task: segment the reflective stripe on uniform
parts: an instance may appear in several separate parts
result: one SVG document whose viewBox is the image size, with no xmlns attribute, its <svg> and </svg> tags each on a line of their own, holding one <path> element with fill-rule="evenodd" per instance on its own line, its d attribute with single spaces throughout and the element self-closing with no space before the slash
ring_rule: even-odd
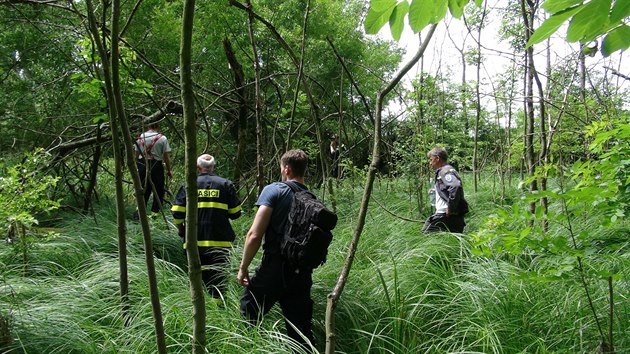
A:
<svg viewBox="0 0 630 354">
<path fill-rule="evenodd" d="M 232 247 L 232 242 L 228 241 L 221 241 L 203 240 L 199 240 L 201 241 L 197 241 L 198 248 L 199 247 Z M 186 247 L 186 243 L 184 243 L 183 246 L 184 250 Z"/>
<path fill-rule="evenodd" d="M 184 206 L 177 205 L 173 205 L 171 209 L 172 212 L 186 212 L 186 207 Z"/>
<path fill-rule="evenodd" d="M 174 219 L 174 224 L 179 225 L 177 224 L 181 224 L 185 222 L 185 219 Z"/>
<path fill-rule="evenodd" d="M 228 206 L 226 203 L 212 202 L 199 202 L 198 204 L 198 208 L 213 208 L 217 209 L 228 210 Z"/>
<path fill-rule="evenodd" d="M 241 211 L 241 205 L 238 205 L 238 206 L 234 208 L 228 209 L 228 213 L 231 214 L 235 214 Z"/>
<path fill-rule="evenodd" d="M 228 209 L 228 205 L 226 203 L 214 202 L 198 202 L 198 208 L 214 208 L 216 209 L 227 210 L 229 214 L 234 214 L 241 211 L 241 204 L 234 208 Z M 186 212 L 186 206 L 173 205 L 171 209 L 172 212 Z"/>
</svg>

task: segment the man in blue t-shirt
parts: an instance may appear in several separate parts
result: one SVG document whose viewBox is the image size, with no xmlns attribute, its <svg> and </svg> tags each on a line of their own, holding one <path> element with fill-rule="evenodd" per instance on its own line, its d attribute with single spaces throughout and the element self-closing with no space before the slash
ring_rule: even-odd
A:
<svg viewBox="0 0 630 354">
<path fill-rule="evenodd" d="M 239 284 L 246 287 L 240 301 L 241 313 L 250 323 L 254 324 L 278 302 L 284 315 L 287 335 L 308 349 L 308 341 L 313 344 L 312 324 L 313 302 L 310 295 L 312 284 L 312 270 L 292 269 L 285 264 L 280 253 L 280 246 L 292 201 L 293 193 L 290 187 L 284 183 L 276 182 L 265 186 L 256 204 L 259 207 L 245 240 L 243 254 L 237 276 Z M 303 189 L 307 189 L 303 182 L 307 164 L 307 155 L 301 150 L 290 150 L 281 157 L 280 166 L 283 181 L 292 181 Z M 262 244 L 263 258 L 254 275 L 250 278 L 248 268 Z"/>
</svg>

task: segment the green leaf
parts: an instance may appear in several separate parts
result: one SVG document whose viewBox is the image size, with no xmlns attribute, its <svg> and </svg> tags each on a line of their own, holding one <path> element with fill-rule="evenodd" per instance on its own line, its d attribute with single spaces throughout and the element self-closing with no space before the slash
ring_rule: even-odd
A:
<svg viewBox="0 0 630 354">
<path fill-rule="evenodd" d="M 102 114 L 93 118 L 93 123 L 97 124 L 99 123 L 108 121 L 108 115 L 104 114 Z"/>
<path fill-rule="evenodd" d="M 460 18 L 463 14 L 463 6 L 461 5 L 459 0 L 449 0 L 448 3 L 449 10 L 452 16 L 456 18 Z"/>
<path fill-rule="evenodd" d="M 414 33 L 418 33 L 431 22 L 435 15 L 436 8 L 432 0 L 412 0 L 409 10 L 409 15 L 408 17 L 410 26 Z"/>
<path fill-rule="evenodd" d="M 377 0 L 372 2 L 364 23 L 365 30 L 367 34 L 377 34 L 384 25 L 389 21 L 390 17 L 396 6 L 396 0 Z"/>
<path fill-rule="evenodd" d="M 592 20 L 587 27 L 585 33 L 586 41 L 592 40 L 598 37 L 603 33 L 607 32 L 615 26 L 611 24 L 610 19 L 608 15 L 612 4 L 612 0 L 601 0 L 598 7 L 593 9 L 595 12 L 594 16 L 592 16 Z"/>
<path fill-rule="evenodd" d="M 602 46 L 602 53 L 606 58 L 616 51 L 620 50 L 624 50 L 630 47 L 630 26 L 626 25 L 623 25 L 619 27 L 608 33 L 608 35 L 604 38 Z"/>
<path fill-rule="evenodd" d="M 373 10 L 377 12 L 384 12 L 389 10 L 393 8 L 396 4 L 397 0 L 371 0 L 370 3 L 370 10 Z"/>
<path fill-rule="evenodd" d="M 553 14 L 565 10 L 574 6 L 575 5 L 583 2 L 583 0 L 548 0 L 543 3 L 541 7 L 547 12 Z"/>
<path fill-rule="evenodd" d="M 434 0 L 435 8 L 434 16 L 431 22 L 433 24 L 435 24 L 442 20 L 446 16 L 448 9 L 448 0 Z"/>
<path fill-rule="evenodd" d="M 608 15 L 611 4 L 611 0 L 592 0 L 591 2 L 583 6 L 582 10 L 573 17 L 567 31 L 567 41 L 571 42 L 575 42 L 589 36 L 607 24 L 608 20 Z"/>
<path fill-rule="evenodd" d="M 409 5 L 405 0 L 397 5 L 391 15 L 389 20 L 390 28 L 393 38 L 397 41 L 399 41 L 404 27 L 404 16 L 408 13 L 409 9 Z"/>
<path fill-rule="evenodd" d="M 556 32 L 559 27 L 569 18 L 574 14 L 580 10 L 582 5 L 569 9 L 555 14 L 543 22 L 539 28 L 534 32 L 527 43 L 527 47 L 541 42 L 549 38 L 552 34 Z"/>
<path fill-rule="evenodd" d="M 624 0 L 617 0 L 613 6 L 610 16 L 610 20 L 612 23 L 616 23 L 627 17 L 630 17 L 630 1 Z"/>
</svg>

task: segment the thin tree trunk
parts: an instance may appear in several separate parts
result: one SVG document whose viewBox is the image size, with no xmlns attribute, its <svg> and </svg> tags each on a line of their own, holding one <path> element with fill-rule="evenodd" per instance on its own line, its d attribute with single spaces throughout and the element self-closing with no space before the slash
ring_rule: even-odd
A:
<svg viewBox="0 0 630 354">
<path fill-rule="evenodd" d="M 111 74 L 111 67 L 110 58 L 97 28 L 91 0 L 86 1 L 88 8 L 88 24 L 90 33 L 100 55 L 102 64 L 101 69 L 103 72 L 103 79 L 105 86 L 106 99 L 108 103 L 109 120 L 111 129 L 115 167 L 115 190 L 119 264 L 121 308 L 122 315 L 125 325 L 128 325 L 129 315 L 129 299 L 128 297 L 129 289 L 127 251 L 127 234 L 125 214 L 123 178 L 123 148 L 121 144 L 121 138 L 118 124 L 118 120 L 112 85 Z"/>
<path fill-rule="evenodd" d="M 551 62 L 550 41 L 547 39 L 546 54 L 546 64 L 547 90 L 545 90 L 537 74 L 535 76 L 537 85 L 539 92 L 540 116 L 540 127 L 541 131 L 540 138 L 540 146 L 539 163 L 542 165 L 546 165 L 550 164 L 550 146 L 548 143 L 548 134 L 553 133 L 549 130 L 547 130 L 550 119 L 547 121 L 546 99 L 550 98 L 549 79 L 551 76 Z M 544 173 L 540 178 L 540 191 L 547 191 L 548 170 L 544 168 Z M 545 216 L 548 215 L 548 198 L 543 196 L 540 201 Z M 542 221 L 544 232 L 548 231 L 549 223 L 546 217 Z"/>
<path fill-rule="evenodd" d="M 291 149 L 292 145 L 293 132 L 293 128 L 295 117 L 295 113 L 297 109 L 299 95 L 300 89 L 300 84 L 302 79 L 304 67 L 304 54 L 306 38 L 307 21 L 310 5 L 310 0 L 309 0 L 306 7 L 303 24 L 301 45 L 300 52 L 300 59 L 299 59 L 295 90 L 294 93 L 292 108 L 289 120 L 288 132 L 286 142 L 285 150 L 287 151 Z"/>
<path fill-rule="evenodd" d="M 394 89 L 403 77 L 418 61 L 422 56 L 437 26 L 435 23 L 430 29 L 425 40 L 414 57 L 396 74 L 392 80 L 377 96 L 375 112 L 374 139 L 372 158 L 369 168 L 363 196 L 359 212 L 358 221 L 349 248 L 345 263 L 335 286 L 327 298 L 326 316 L 325 320 L 326 336 L 326 354 L 333 354 L 335 350 L 335 331 L 334 312 L 347 281 L 357 248 L 360 237 L 364 226 L 374 181 L 380 162 L 381 126 L 382 110 L 384 102 L 385 96 Z"/>
<path fill-rule="evenodd" d="M 191 61 L 193 24 L 195 9 L 195 0 L 185 0 L 182 22 L 182 33 L 180 49 L 180 82 L 184 116 L 185 143 L 186 205 L 186 235 L 188 270 L 190 282 L 190 290 L 193 312 L 193 325 L 192 352 L 199 354 L 205 353 L 206 337 L 205 333 L 206 313 L 204 298 L 205 288 L 202 282 L 201 265 L 197 243 L 197 219 L 198 215 L 197 176 L 196 162 L 197 156 L 197 129 L 195 113 L 195 97 L 193 88 L 192 69 Z"/>
<path fill-rule="evenodd" d="M 158 352 L 162 354 L 166 353 L 166 344 L 157 280 L 153 251 L 152 239 L 146 212 L 146 204 L 144 200 L 143 191 L 138 171 L 135 165 L 134 150 L 131 136 L 124 109 L 120 86 L 119 63 L 119 38 L 120 6 L 120 0 L 113 0 L 112 5 L 112 12 L 111 51 L 112 55 L 111 60 L 112 90 L 117 113 L 117 118 L 121 125 L 123 139 L 125 143 L 126 159 L 127 165 L 133 181 L 143 235 L 145 258 L 147 269 L 150 295 L 155 327 L 157 346 Z"/>
<path fill-rule="evenodd" d="M 83 210 L 87 212 L 90 208 L 92 204 L 92 196 L 96 187 L 97 182 L 97 178 L 98 168 L 102 153 L 101 151 L 100 140 L 102 131 L 101 129 L 101 125 L 97 123 L 96 130 L 96 145 L 94 149 L 94 153 L 90 167 L 90 171 L 89 176 L 88 185 L 85 192 Z"/>
<path fill-rule="evenodd" d="M 239 102 L 238 109 L 238 116 L 236 120 L 237 130 L 237 150 L 234 165 L 233 182 L 234 180 L 237 190 L 241 183 L 242 167 L 245 159 L 245 155 L 247 144 L 247 117 L 248 113 L 247 106 L 245 77 L 242 66 L 238 61 L 233 51 L 231 43 L 226 36 L 223 41 L 224 50 L 229 63 L 234 75 L 234 83 Z"/>
<path fill-rule="evenodd" d="M 510 75 L 509 92 L 507 104 L 508 115 L 507 130 L 507 145 L 508 149 L 507 158 L 507 169 L 506 169 L 508 176 L 507 185 L 511 187 L 512 175 L 512 167 L 511 163 L 512 151 L 511 147 L 512 145 L 512 141 L 511 128 L 513 112 L 512 109 L 512 104 L 515 93 L 514 94 L 515 89 L 516 79 L 515 74 L 516 70 L 514 64 Z M 517 62 L 516 61 L 516 55 L 513 56 L 513 63 Z"/>
<path fill-rule="evenodd" d="M 534 149 L 535 119 L 533 96 L 533 87 L 535 71 L 536 70 L 533 57 L 533 45 L 526 49 L 527 56 L 526 76 L 525 87 L 526 85 L 525 104 L 526 109 L 525 113 L 526 131 L 525 138 L 525 158 L 527 166 L 527 171 L 531 181 L 529 185 L 529 191 L 532 192 L 538 190 L 537 180 L 534 178 L 536 171 L 536 161 Z M 525 41 L 529 40 L 533 32 L 533 20 L 535 9 L 535 4 L 531 3 L 527 0 L 521 0 L 521 6 L 522 14 L 525 26 Z M 529 209 L 534 214 L 536 206 L 536 202 L 529 202 Z"/>
<path fill-rule="evenodd" d="M 256 153 L 257 157 L 256 162 L 256 168 L 257 172 L 256 176 L 257 194 L 260 194 L 264 185 L 264 163 L 262 143 L 263 141 L 263 132 L 261 112 L 260 81 L 260 64 L 258 56 L 253 26 L 254 26 L 254 13 L 253 13 L 251 1 L 247 0 L 246 3 L 246 10 L 248 14 L 248 30 L 253 54 L 255 77 L 255 98 L 256 144 Z"/>
<path fill-rule="evenodd" d="M 322 164 L 323 177 L 325 180 L 326 172 L 328 168 L 326 156 L 326 152 L 327 146 L 324 146 L 321 127 L 320 114 L 320 110 L 315 100 L 306 77 L 306 75 L 302 75 L 301 80 L 302 86 L 310 105 L 313 124 L 315 128 L 319 149 L 320 160 Z M 269 29 L 273 36 L 286 51 L 296 69 L 299 69 L 299 60 L 287 42 L 283 38 L 271 23 L 255 13 L 249 0 L 244 5 L 235 0 L 229 0 L 230 5 L 244 10 L 248 12 L 250 24 L 250 37 L 253 42 L 253 32 L 252 28 L 254 18 L 261 22 Z M 309 7 L 308 5 L 305 14 L 304 27 L 308 21 Z M 259 64 L 257 58 L 255 64 Z M 262 189 L 262 184 L 258 187 Z"/>
</svg>

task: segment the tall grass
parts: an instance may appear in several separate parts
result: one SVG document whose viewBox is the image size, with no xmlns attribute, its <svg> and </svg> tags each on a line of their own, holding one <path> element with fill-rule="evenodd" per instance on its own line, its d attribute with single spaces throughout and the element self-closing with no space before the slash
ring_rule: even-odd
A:
<svg viewBox="0 0 630 354">
<path fill-rule="evenodd" d="M 554 258 L 503 256 L 489 258 L 474 256 L 467 235 L 438 234 L 422 235 L 420 229 L 427 212 L 410 205 L 409 181 L 391 180 L 375 184 L 374 197 L 388 212 L 372 202 L 349 281 L 336 312 L 337 350 L 341 353 L 534 353 L 593 352 L 598 344 L 598 337 L 582 286 L 575 278 L 559 280 L 534 280 L 523 275 L 553 266 Z M 19 353 L 154 353 L 156 348 L 141 232 L 137 224 L 128 223 L 130 299 L 130 317 L 126 325 L 120 311 L 116 230 L 113 206 L 103 202 L 94 218 L 65 213 L 56 238 L 34 245 L 26 275 L 10 245 L 2 243 L 0 249 L 0 329 L 8 327 L 11 343 L 0 343 L 0 352 Z M 242 237 L 233 251 L 228 271 L 230 280 L 222 305 L 207 299 L 207 352 L 212 353 L 289 353 L 302 351 L 285 335 L 284 322 L 277 307 L 255 328 L 241 320 L 238 301 L 243 289 L 233 281 L 242 251 Z M 179 239 L 171 226 L 161 220 L 151 221 L 161 302 L 169 353 L 186 353 L 191 351 L 192 316 L 185 257 Z M 606 270 L 614 274 L 615 306 L 614 325 L 615 349 L 620 352 L 630 352 L 630 312 L 629 297 L 630 255 L 627 247 L 617 247 L 614 255 L 606 251 L 609 245 L 627 243 L 627 227 L 599 231 L 585 219 L 579 226 L 596 234 L 591 238 L 601 246 L 601 254 L 588 263 L 588 271 L 599 272 Z M 326 297 L 337 280 L 355 224 L 362 190 L 345 183 L 337 192 L 339 224 L 325 265 L 315 270 L 313 290 L 316 349 L 323 350 Z M 496 206 L 496 196 L 482 180 L 479 193 L 466 192 L 473 211 L 467 218 L 467 231 L 475 230 Z M 589 286 L 602 321 L 607 313 L 607 283 L 591 280 Z M 247 207 L 246 215 L 233 224 L 238 236 L 243 237 L 254 215 Z M 513 227 L 523 227 L 515 221 Z"/>
</svg>

